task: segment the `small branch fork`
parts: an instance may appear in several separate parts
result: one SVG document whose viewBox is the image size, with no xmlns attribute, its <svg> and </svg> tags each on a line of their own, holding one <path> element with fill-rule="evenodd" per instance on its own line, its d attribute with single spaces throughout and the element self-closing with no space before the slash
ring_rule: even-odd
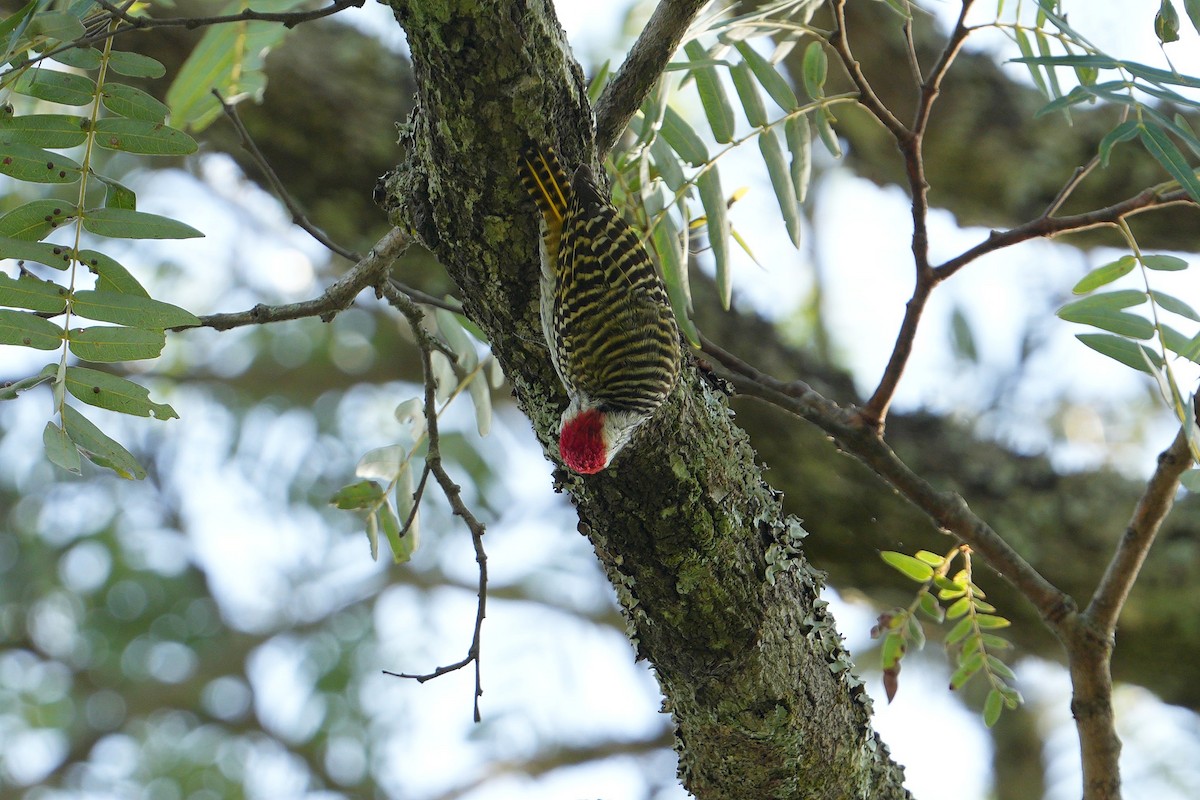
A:
<svg viewBox="0 0 1200 800">
<path fill-rule="evenodd" d="M 421 351 L 424 381 L 424 412 L 427 423 L 428 448 L 425 460 L 428 474 L 432 474 L 449 502 L 454 514 L 463 519 L 470 531 L 479 570 L 477 610 L 472 641 L 464 658 L 423 674 L 384 672 L 391 676 L 412 679 L 422 683 L 473 664 L 475 675 L 474 718 L 477 723 L 481 720 L 479 701 L 481 694 L 480 646 L 482 626 L 486 613 L 487 585 L 488 580 L 487 559 L 483 544 L 484 526 L 471 512 L 461 498 L 461 487 L 455 483 L 444 469 L 440 452 L 436 399 L 436 383 L 431 361 L 432 350 L 440 349 L 438 342 L 420 325 L 424 314 L 406 293 L 390 281 L 382 284 L 381 289 L 387 300 L 405 316 Z"/>
</svg>

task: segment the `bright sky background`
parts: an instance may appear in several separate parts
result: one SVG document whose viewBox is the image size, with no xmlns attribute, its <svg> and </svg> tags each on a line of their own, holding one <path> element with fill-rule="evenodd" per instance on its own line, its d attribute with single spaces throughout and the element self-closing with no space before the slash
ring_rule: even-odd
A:
<svg viewBox="0 0 1200 800">
<path fill-rule="evenodd" d="M 421 685 L 380 677 L 369 688 L 373 702 L 420 721 L 420 734 L 393 758 L 397 796 L 427 799 L 491 768 L 469 738 L 500 744 L 514 758 L 537 747 L 537 737 L 608 730 L 638 736 L 659 727 L 657 686 L 645 665 L 634 664 L 627 641 L 606 629 L 580 626 L 554 606 L 588 609 L 608 603 L 608 590 L 564 500 L 550 495 L 549 467 L 532 444 L 527 421 L 511 410 L 502 412 L 479 451 L 496 465 L 509 510 L 490 526 L 488 545 L 493 586 L 521 580 L 535 567 L 567 579 L 544 581 L 545 605 L 492 600 L 485 629 L 484 725 L 475 729 L 470 720 L 470 676 L 466 672 Z M 937 292 L 899 397 L 902 406 L 971 413 L 987 404 L 988 375 L 1015 364 L 1015 332 L 1026 322 L 1048 328 L 1052 344 L 1038 358 L 1015 406 L 994 421 L 995 435 L 1036 451 L 1056 440 L 1041 410 L 1066 393 L 1078 418 L 1071 437 L 1054 452 L 1062 465 L 1089 466 L 1117 457 L 1130 472 L 1145 473 L 1174 430 L 1165 412 L 1147 440 L 1129 440 L 1130 427 L 1119 420 L 1122 406 L 1146 395 L 1146 382 L 1074 341 L 1075 328 L 1052 318 L 1071 286 L 1086 270 L 1118 256 L 1032 242 L 974 265 Z M 303 615 L 303 608 L 280 609 L 271 597 L 330 535 L 318 517 L 272 515 L 284 489 L 299 469 L 297 444 L 315 435 L 306 415 L 259 412 L 264 435 L 259 442 L 221 441 L 229 413 L 211 399 L 179 391 L 168 398 L 185 419 L 169 426 L 177 471 L 195 480 L 181 510 L 192 535 L 186 551 L 207 570 L 214 592 L 231 619 L 248 628 L 268 625 L 282 613 Z M 831 171 L 817 193 L 816 225 L 798 254 L 778 231 L 778 211 L 764 175 L 745 179 L 753 191 L 735 207 L 733 219 L 769 265 L 765 272 L 742 258 L 735 272 L 735 295 L 767 313 L 785 314 L 810 290 L 808 263 L 814 261 L 827 282 L 827 313 L 838 348 L 865 388 L 878 379 L 911 286 L 907 200 L 899 189 L 880 189 L 847 173 Z M 177 288 L 196 312 L 248 308 L 261 298 L 219 294 L 231 247 L 240 247 L 238 264 L 256 263 L 258 288 L 279 301 L 313 296 L 321 250 L 291 228 L 270 199 L 237 179 L 228 161 L 207 158 L 202 169 L 208 188 L 180 173 L 156 177 L 139 192 L 145 210 L 176 215 L 210 233 L 210 239 L 189 242 L 191 267 Z M 875 725 L 907 770 L 910 787 L 921 800 L 982 798 L 990 767 L 987 741 L 975 717 L 961 709 L 944 689 L 948 674 L 934 653 L 923 669 L 905 670 L 905 687 L 892 707 L 877 698 Z M 374 622 L 393 649 L 378 655 L 382 667 L 416 670 L 459 657 L 474 618 L 471 592 L 445 592 L 428 605 L 409 588 L 385 589 Z M 568 797 L 628 798 L 644 785 L 639 764 L 619 759 L 586 768 L 560 770 L 537 782 L 510 777 L 463 796 L 469 800 L 561 800 Z M 313 715 L 290 641 L 282 636 L 256 654 L 250 670 L 260 717 L 280 732 L 301 729 Z M 1113 53 L 1164 66 L 1149 25 L 1158 0 L 1076 3 L 1069 6 L 1072 24 Z M 1078 797 L 1077 761 L 1060 669 L 1028 662 L 1019 668 L 1026 698 L 1069 735 L 1055 735 L 1047 749 L 1056 772 L 1052 800 Z M 627 3 L 558 2 L 559 13 L 577 54 L 588 68 L 613 57 Z M 380 387 L 364 387 L 349 398 L 359 411 L 344 433 L 344 448 L 362 453 L 397 437 L 391 409 L 399 399 Z M 1195 720 L 1163 709 L 1136 689 L 1118 695 L 1129 724 L 1161 730 L 1183 753 L 1179 763 L 1200 763 Z M 371 562 L 361 538 L 339 547 L 311 601 L 315 607 L 362 584 L 387 579 L 389 567 Z M 432 510 L 426 525 L 429 537 L 446 537 L 427 552 L 469 584 L 475 576 L 466 536 Z M 957 303 L 972 321 L 982 357 L 978 368 L 966 368 L 951 358 L 947 319 Z M 987 231 L 958 229 L 946 213 L 934 212 L 934 255 L 954 254 L 985 237 Z M 835 615 L 852 651 L 866 648 L 872 613 L 838 602 Z M 1184 19 L 1181 41 L 1167 51 L 1182 71 L 1200 72 L 1200 38 Z M 350 312 L 334 322 L 349 361 L 365 340 L 367 315 Z M 1199 271 L 1155 274 L 1156 287 L 1186 299 L 1200 297 Z M 248 354 L 237 334 L 212 334 L 212 363 L 237 367 Z M 262 766 L 261 797 L 276 797 L 294 776 L 283 756 Z M 45 424 L 46 404 L 26 399 L 4 410 L 16 424 L 36 432 Z M 41 458 L 40 450 L 10 439 L 0 459 L 16 470 Z M 1188 797 L 1147 779 L 1128 791 L 1129 799 Z M 655 800 L 685 797 L 672 781 L 673 760 L 653 766 L 665 785 Z M 473 429 L 469 407 L 460 402 L 444 423 L 451 429 Z M 916 725 L 929 731 L 931 715 L 956 733 L 931 740 L 911 734 Z M 0 374 L 16 373 L 26 354 L 2 348 Z M 725 174 L 756 175 L 757 147 Z M 373 4 L 359 13 L 394 32 L 388 11 Z M 1154 763 L 1150 746 L 1126 748 L 1131 764 Z M 173 199 L 199 191 L 212 193 L 210 203 L 181 205 Z M 178 560 L 185 550 L 165 538 L 157 558 Z M 238 452 L 247 472 L 230 471 L 228 453 Z M 862 218 L 873 221 L 870 238 L 857 230 Z M 940 2 L 938 15 L 951 16 L 958 6 Z M 979 2 L 978 22 L 996 6 Z M 219 509 L 238 509 L 238 526 Z"/>
</svg>

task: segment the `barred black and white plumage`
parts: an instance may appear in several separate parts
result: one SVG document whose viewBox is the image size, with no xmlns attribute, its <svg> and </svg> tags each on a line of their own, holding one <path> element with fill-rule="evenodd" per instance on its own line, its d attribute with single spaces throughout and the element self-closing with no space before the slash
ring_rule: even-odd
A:
<svg viewBox="0 0 1200 800">
<path fill-rule="evenodd" d="M 583 473 L 599 472 L 664 401 L 678 379 L 681 357 L 679 335 L 661 279 L 637 235 L 600 192 L 588 167 L 580 165 L 570 183 L 552 148 L 529 144 L 521 153 L 522 180 L 542 215 L 542 324 L 556 370 L 571 399 L 560 430 L 560 452 L 569 467 Z"/>
</svg>

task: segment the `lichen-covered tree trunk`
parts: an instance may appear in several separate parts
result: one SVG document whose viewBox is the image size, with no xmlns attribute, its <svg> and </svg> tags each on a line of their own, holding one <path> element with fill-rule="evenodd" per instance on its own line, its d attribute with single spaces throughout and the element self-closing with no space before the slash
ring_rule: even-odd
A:
<svg viewBox="0 0 1200 800">
<path fill-rule="evenodd" d="M 818 600 L 819 578 L 800 554 L 801 523 L 784 515 L 778 496 L 765 484 L 745 435 L 735 426 L 721 394 L 692 368 L 636 446 L 605 472 L 585 479 L 561 473 L 560 480 L 576 501 L 582 531 L 591 539 L 624 607 L 637 653 L 653 664 L 677 728 L 681 778 L 698 798 L 903 798 L 902 775 L 870 728 L 870 700 L 853 674 L 829 614 Z M 516 151 L 528 136 L 556 142 L 567 162 L 592 159 L 593 120 L 581 73 L 546 2 L 513 0 L 488 4 L 390 0 L 398 20 L 408 34 L 418 91 L 417 108 L 407 126 L 408 157 L 387 184 L 396 222 L 411 227 L 444 264 L 460 290 L 467 313 L 484 329 L 541 441 L 549 446 L 565 397 L 555 378 L 537 323 L 536 222 L 516 179 Z"/>
</svg>

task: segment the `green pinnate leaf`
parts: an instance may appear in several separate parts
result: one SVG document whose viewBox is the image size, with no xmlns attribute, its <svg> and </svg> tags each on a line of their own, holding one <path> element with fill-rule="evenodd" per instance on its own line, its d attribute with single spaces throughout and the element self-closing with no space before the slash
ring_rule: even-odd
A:
<svg viewBox="0 0 1200 800">
<path fill-rule="evenodd" d="M 1200 33 L 1200 0 L 1183 0 L 1184 9 L 1193 27 Z"/>
<path fill-rule="evenodd" d="M 1188 262 L 1181 258 L 1175 256 L 1165 255 L 1147 255 L 1142 257 L 1142 263 L 1149 269 L 1161 271 L 1177 271 L 1186 270 L 1188 266 Z"/>
<path fill-rule="evenodd" d="M 169 328 L 190 327 L 200 324 L 200 320 L 186 310 L 168 303 L 141 296 L 96 290 L 85 290 L 73 293 L 72 307 L 75 314 L 84 318 L 114 323 L 147 330 L 161 330 Z"/>
<path fill-rule="evenodd" d="M 791 176 L 798 203 L 803 203 L 806 198 L 812 170 L 811 155 L 811 130 L 807 115 L 798 115 L 787 118 L 784 125 L 785 136 L 791 156 Z"/>
<path fill-rule="evenodd" d="M 1114 261 L 1096 268 L 1083 277 L 1072 289 L 1073 294 L 1085 294 L 1116 280 L 1132 271 L 1137 266 L 1137 259 L 1131 255 L 1126 255 Z"/>
<path fill-rule="evenodd" d="M 126 414 L 145 417 L 152 416 L 160 421 L 179 417 L 170 405 L 152 402 L 149 398 L 149 390 L 138 384 L 110 373 L 78 366 L 68 366 L 66 372 L 66 389 L 81 402 Z"/>
<path fill-rule="evenodd" d="M 1162 308 L 1166 310 L 1184 317 L 1190 320 L 1200 322 L 1200 314 L 1187 303 L 1180 299 L 1171 295 L 1161 292 L 1152 290 L 1151 295 L 1156 303 Z"/>
<path fill-rule="evenodd" d="M 930 565 L 909 555 L 893 551 L 884 551 L 879 554 L 885 562 L 912 580 L 923 583 L 931 580 L 934 576 L 934 570 Z"/>
<path fill-rule="evenodd" d="M 62 409 L 63 426 L 67 434 L 83 455 L 98 466 L 110 469 L 125 479 L 143 479 L 146 474 L 144 469 L 132 455 L 125 448 L 102 432 L 97 426 L 72 407 L 64 405 Z"/>
<path fill-rule="evenodd" d="M 81 165 L 66 156 L 30 145 L 14 142 L 0 143 L 0 174 L 4 174 L 18 180 L 37 183 L 60 184 L 74 183 L 80 179 Z"/>
<path fill-rule="evenodd" d="M 726 211 L 727 205 L 716 166 L 711 166 L 700 175 L 697 186 L 705 212 L 709 243 L 716 264 L 716 279 L 722 307 L 726 310 L 730 309 L 732 289 L 732 274 L 730 269 L 729 254 L 730 225 Z"/>
<path fill-rule="evenodd" d="M 26 275 L 15 279 L 0 273 L 0 305 L 54 314 L 61 313 L 66 307 L 68 290 L 63 287 Z"/>
<path fill-rule="evenodd" d="M 943 621 L 945 617 L 945 613 L 942 607 L 937 601 L 932 594 L 925 592 L 920 595 L 919 601 L 919 609 L 931 619 L 939 623 Z"/>
<path fill-rule="evenodd" d="M 997 629 L 1010 626 L 1011 622 L 1005 618 L 988 614 L 979 614 L 975 616 L 975 623 L 982 629 Z"/>
<path fill-rule="evenodd" d="M 762 87 L 777 105 L 785 112 L 793 112 L 799 105 L 792 89 L 773 64 L 757 52 L 746 41 L 737 41 L 735 47 Z"/>
<path fill-rule="evenodd" d="M 33 68 L 25 71 L 14 84 L 13 90 L 21 94 L 52 102 L 75 106 L 86 105 L 91 102 L 96 92 L 96 85 L 94 81 L 81 75 L 53 70 L 46 68 Z"/>
<path fill-rule="evenodd" d="M 1126 338 L 1109 334 L 1077 334 L 1076 338 L 1091 349 L 1136 370 L 1153 374 L 1150 364 L 1161 368 L 1162 360 L 1160 355 L 1147 347 L 1133 342 Z"/>
<path fill-rule="evenodd" d="M 102 63 L 103 59 L 101 52 L 92 47 L 74 47 L 52 56 L 54 60 L 62 64 L 86 71 L 92 71 L 98 69 Z"/>
<path fill-rule="evenodd" d="M 126 268 L 114 259 L 102 253 L 92 250 L 81 250 L 78 255 L 80 263 L 98 277 L 96 288 L 98 290 L 149 297 L 148 293 Z"/>
<path fill-rule="evenodd" d="M 126 84 L 107 82 L 103 88 L 101 96 L 103 104 L 109 111 L 122 116 L 158 124 L 165 121 L 169 108 L 147 92 Z"/>
<path fill-rule="evenodd" d="M 1107 167 L 1113 147 L 1119 143 L 1133 139 L 1138 135 L 1139 123 L 1136 119 L 1129 119 L 1113 128 L 1101 141 L 1098 150 L 1101 160 L 1101 166 Z"/>
<path fill-rule="evenodd" d="M 53 350 L 61 346 L 63 338 L 63 330 L 57 325 L 30 312 L 6 310 L 0 309 L 0 344 L 12 345 L 44 350 Z"/>
<path fill-rule="evenodd" d="M 692 72 L 705 114 L 715 139 L 720 143 L 728 143 L 733 139 L 735 121 L 733 109 L 716 68 L 710 64 L 703 63 L 710 59 L 702 44 L 693 39 L 685 45 L 685 52 L 693 63 Z"/>
<path fill-rule="evenodd" d="M 138 53 L 123 51 L 111 51 L 108 57 L 110 69 L 117 73 L 128 77 L 147 78 L 159 78 L 166 74 L 165 66 L 155 59 Z M 236 26 L 222 26 L 220 27 L 236 28 Z"/>
<path fill-rule="evenodd" d="M 28 202 L 0 216 L 0 237 L 36 242 L 73 217 L 76 212 L 74 207 L 59 200 L 43 199 Z"/>
<path fill-rule="evenodd" d="M 63 148 L 74 147 L 84 143 L 87 136 L 87 120 L 81 116 L 53 114 L 37 114 L 14 116 L 0 113 L 0 146 L 6 143 L 19 143 L 46 148 Z"/>
<path fill-rule="evenodd" d="M 748 64 L 743 61 L 732 66 L 730 73 L 740 101 L 748 122 L 755 127 L 762 127 L 768 124 L 768 117 L 754 76 Z"/>
<path fill-rule="evenodd" d="M 803 78 L 806 91 L 811 98 L 818 99 L 824 96 L 824 85 L 827 77 L 828 61 L 821 41 L 814 41 L 809 43 L 805 50 L 802 65 Z"/>
<path fill-rule="evenodd" d="M 783 219 L 793 245 L 800 247 L 802 227 L 799 203 L 796 196 L 788 165 L 777 132 L 773 129 L 764 129 L 759 136 L 759 145 Z"/>
<path fill-rule="evenodd" d="M 664 112 L 660 135 L 680 157 L 693 166 L 700 166 L 706 164 L 709 157 L 707 149 L 704 143 L 687 122 L 673 109 L 668 106 Z"/>
<path fill-rule="evenodd" d="M 85 32 L 84 25 L 76 15 L 66 12 L 42 12 L 34 15 L 27 30 L 31 36 L 66 42 L 82 37 Z"/>
<path fill-rule="evenodd" d="M 202 237 L 204 234 L 188 225 L 168 217 L 118 208 L 93 208 L 85 211 L 83 217 L 83 228 L 97 235 L 115 238 L 140 239 L 181 239 Z"/>
<path fill-rule="evenodd" d="M 147 155 L 179 156 L 193 154 L 199 148 L 195 140 L 184 132 L 161 123 L 138 118 L 120 117 L 108 117 L 97 121 L 95 128 L 95 141 L 98 146 L 108 149 Z"/>
<path fill-rule="evenodd" d="M 330 502 L 339 509 L 348 510 L 369 508 L 377 505 L 383 501 L 385 497 L 384 487 L 375 481 L 365 480 L 343 487 L 331 498 Z"/>
<path fill-rule="evenodd" d="M 71 352 L 80 359 L 95 363 L 113 363 L 156 358 L 160 356 L 166 341 L 163 331 L 111 326 L 94 326 L 87 328 L 72 328 L 68 334 L 68 345 Z"/>
<path fill-rule="evenodd" d="M 985 657 L 989 670 L 995 674 L 1007 680 L 1015 680 L 1016 676 L 1011 668 L 997 657 L 989 654 Z"/>
<path fill-rule="evenodd" d="M 78 449 L 64 430 L 52 422 L 47 422 L 43 435 L 43 443 L 46 456 L 50 462 L 76 475 L 81 474 L 82 466 L 82 460 Z"/>
<path fill-rule="evenodd" d="M 985 662 L 981 653 L 976 652 L 967 657 L 958 667 L 952 675 L 950 682 L 950 690 L 957 690 L 963 687 L 973 676 L 979 672 Z"/>
<path fill-rule="evenodd" d="M 881 647 L 881 665 L 883 669 L 891 669 L 903 657 L 905 649 L 905 642 L 903 636 L 895 633 L 891 633 L 885 637 Z"/>
<path fill-rule="evenodd" d="M 989 692 L 985 700 L 983 712 L 983 718 L 985 725 L 989 728 L 993 727 L 1000 718 L 1004 705 L 1004 698 L 1000 691 L 993 687 Z"/>
<path fill-rule="evenodd" d="M 1139 136 L 1145 148 L 1174 179 L 1184 188 L 1194 201 L 1200 202 L 1200 181 L 1186 159 L 1170 139 L 1164 130 L 1156 124 L 1144 122 L 1139 131 Z"/>
<path fill-rule="evenodd" d="M 16 381 L 7 383 L 0 383 L 0 401 L 16 399 L 19 394 L 54 379 L 57 372 L 57 364 L 48 364 L 36 375 Z"/>
<path fill-rule="evenodd" d="M 955 625 L 947 635 L 945 639 L 945 645 L 950 646 L 955 644 L 963 639 L 973 630 L 974 626 L 970 617 L 962 617 Z"/>
<path fill-rule="evenodd" d="M 914 555 L 917 559 L 936 568 L 944 564 L 946 560 L 944 556 L 927 550 L 919 550 Z"/>
<path fill-rule="evenodd" d="M 962 597 L 949 606 L 946 610 L 946 617 L 949 619 L 958 619 L 967 613 L 971 606 L 971 600 L 967 597 Z"/>
<path fill-rule="evenodd" d="M 681 246 L 680 231 L 674 219 L 669 214 L 665 214 L 659 223 L 652 231 L 651 243 L 657 255 L 671 307 L 681 330 L 689 342 L 695 347 L 700 347 L 699 334 L 690 317 L 691 305 L 690 283 L 688 278 L 686 257 Z"/>
</svg>

